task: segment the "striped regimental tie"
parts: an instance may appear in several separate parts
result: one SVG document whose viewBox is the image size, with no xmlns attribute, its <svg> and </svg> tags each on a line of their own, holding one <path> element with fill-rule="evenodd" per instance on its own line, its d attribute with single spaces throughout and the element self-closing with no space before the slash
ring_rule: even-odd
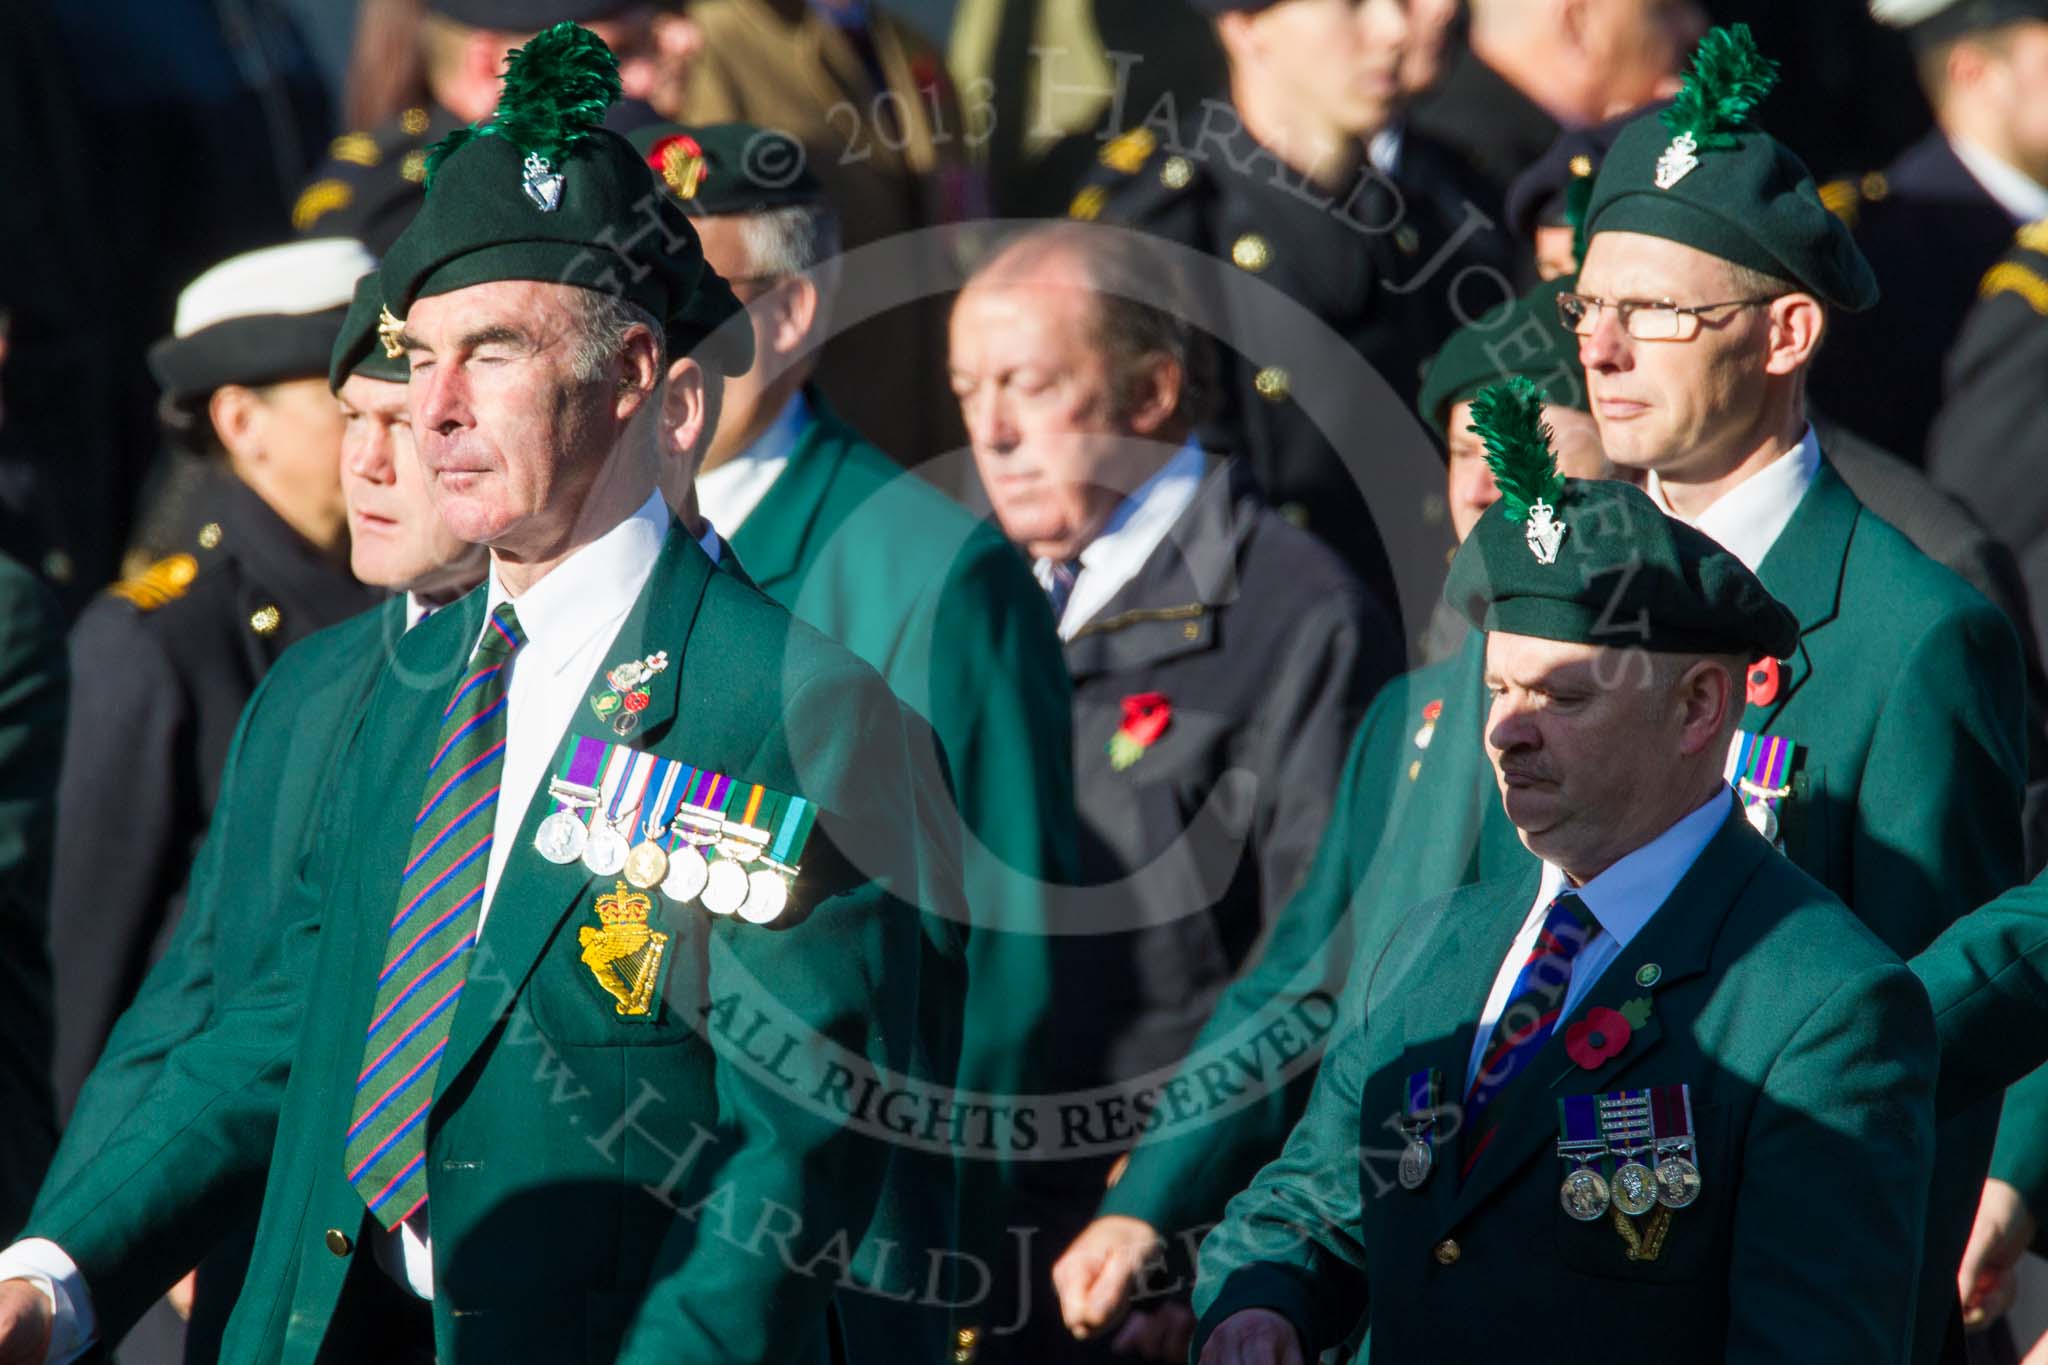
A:
<svg viewBox="0 0 2048 1365">
<path fill-rule="evenodd" d="M 505 753 L 508 667 L 524 638 L 511 603 L 497 606 L 444 713 L 442 730 L 427 775 L 367 1032 L 345 1148 L 346 1175 L 381 1224 L 390 1229 L 423 1209 L 427 1201 L 425 1122 L 480 919 Z"/>
<path fill-rule="evenodd" d="M 1597 924 L 1580 898 L 1568 892 L 1553 900 L 1534 945 L 1518 972 L 1507 1003 L 1492 1030 L 1464 1102 L 1461 1129 L 1463 1153 L 1460 1176 L 1468 1175 L 1496 1134 L 1497 1126 L 1484 1117 L 1503 1089 L 1529 1064 L 1555 1030 L 1570 984 L 1574 959 L 1597 932 Z"/>
</svg>

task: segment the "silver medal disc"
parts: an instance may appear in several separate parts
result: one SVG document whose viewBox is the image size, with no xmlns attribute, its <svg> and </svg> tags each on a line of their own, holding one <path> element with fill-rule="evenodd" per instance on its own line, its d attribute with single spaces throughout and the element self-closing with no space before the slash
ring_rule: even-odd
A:
<svg viewBox="0 0 2048 1365">
<path fill-rule="evenodd" d="M 1576 1221 L 1589 1222 L 1597 1220 L 1607 1213 L 1611 1201 L 1607 1181 L 1596 1171 L 1585 1166 L 1572 1171 L 1565 1179 L 1560 1190 L 1560 1203 L 1566 1213 Z"/>
<path fill-rule="evenodd" d="M 1701 1174 L 1695 1164 L 1686 1158 L 1673 1156 L 1664 1158 L 1655 1168 L 1656 1196 L 1658 1202 L 1671 1209 L 1683 1209 L 1697 1200 L 1702 1188 Z"/>
<path fill-rule="evenodd" d="M 1779 832 L 1779 819 L 1776 809 L 1769 801 L 1760 799 L 1749 802 L 1745 809 L 1746 816 L 1754 828 L 1768 840 L 1775 842 Z"/>
<path fill-rule="evenodd" d="M 1429 1143 L 1419 1136 L 1410 1138 L 1399 1159 L 1397 1174 L 1399 1182 L 1405 1190 L 1417 1190 L 1426 1182 L 1434 1164 L 1433 1151 Z"/>
<path fill-rule="evenodd" d="M 738 863 L 728 859 L 721 859 L 710 865 L 706 886 L 701 895 L 701 903 L 709 912 L 720 915 L 731 915 L 737 912 L 746 901 L 750 890 L 747 875 Z"/>
<path fill-rule="evenodd" d="M 1631 1216 L 1638 1216 L 1649 1211 L 1657 1202 L 1657 1181 L 1650 1169 L 1639 1162 L 1631 1160 L 1621 1165 L 1614 1173 L 1611 1184 L 1612 1200 L 1615 1206 Z"/>
<path fill-rule="evenodd" d="M 687 904 L 703 892 L 708 880 L 709 869 L 703 856 L 697 849 L 686 845 L 678 848 L 670 855 L 667 873 L 661 884 L 662 895 L 679 904 Z"/>
<path fill-rule="evenodd" d="M 550 862 L 559 865 L 566 865 L 577 861 L 584 851 L 588 836 L 586 828 L 581 819 L 572 811 L 560 810 L 544 819 L 538 829 L 534 841 L 534 848 Z"/>
<path fill-rule="evenodd" d="M 602 824 L 590 832 L 582 857 L 583 864 L 592 873 L 599 876 L 616 876 L 624 867 L 630 851 L 626 838 L 608 825 Z"/>
<path fill-rule="evenodd" d="M 770 924 L 780 917 L 788 902 L 789 892 L 788 883 L 777 873 L 763 869 L 748 875 L 748 895 L 739 912 L 741 917 L 748 922 L 761 925 Z"/>
</svg>

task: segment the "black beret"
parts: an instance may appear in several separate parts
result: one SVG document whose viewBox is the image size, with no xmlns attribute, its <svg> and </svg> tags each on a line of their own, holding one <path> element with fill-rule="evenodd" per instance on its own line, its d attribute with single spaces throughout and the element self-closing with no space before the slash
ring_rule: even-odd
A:
<svg viewBox="0 0 2048 1365">
<path fill-rule="evenodd" d="M 1476 401 L 1473 428 L 1485 437 L 1502 498 L 1484 512 L 1452 560 L 1444 592 L 1446 601 L 1476 628 L 1562 641 L 1670 653 L 1785 658 L 1798 648 L 1799 623 L 1742 562 L 1704 533 L 1663 513 L 1643 491 L 1621 481 L 1564 479 L 1555 472 L 1532 385 L 1516 381 L 1486 390 Z"/>
</svg>

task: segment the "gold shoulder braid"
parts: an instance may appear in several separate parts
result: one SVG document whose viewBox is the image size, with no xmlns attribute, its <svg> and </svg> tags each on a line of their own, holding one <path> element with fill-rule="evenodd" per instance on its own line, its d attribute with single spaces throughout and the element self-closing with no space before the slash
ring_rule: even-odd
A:
<svg viewBox="0 0 2048 1365">
<path fill-rule="evenodd" d="M 183 595 L 198 573 L 198 562 L 191 554 L 179 553 L 160 560 L 139 574 L 116 583 L 108 589 L 109 593 L 128 601 L 143 612 L 152 611 Z"/>
</svg>

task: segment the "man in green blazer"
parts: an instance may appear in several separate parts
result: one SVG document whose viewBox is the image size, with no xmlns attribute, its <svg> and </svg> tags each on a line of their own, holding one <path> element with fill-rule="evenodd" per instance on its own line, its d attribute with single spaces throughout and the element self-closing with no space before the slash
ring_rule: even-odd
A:
<svg viewBox="0 0 2048 1365">
<path fill-rule="evenodd" d="M 1904 957 L 1923 949 L 1956 917 L 2021 880 L 2026 684 L 2017 639 L 2001 612 L 1865 508 L 1834 471 L 1805 411 L 1806 378 L 1834 314 L 1870 307 L 1877 290 L 1870 268 L 1796 156 L 1750 122 L 1748 111 L 1772 86 L 1771 71 L 1741 26 L 1708 35 L 1694 75 L 1670 110 L 1637 119 L 1622 131 L 1600 168 L 1587 211 L 1588 244 L 1577 287 L 1560 299 L 1564 322 L 1577 333 L 1604 450 L 1618 467 L 1647 472 L 1646 489 L 1659 507 L 1707 532 L 1748 565 L 1801 622 L 1797 649 L 1754 670 L 1728 773 L 1758 827 Z M 1980 1194 L 1998 1115 L 1990 1105 L 1944 1124 L 1923 1252 L 1915 1360 L 1959 1357 L 1956 1276 Z"/>
<path fill-rule="evenodd" d="M 1346 1359 L 1629 1361 L 1649 1349 L 1662 1360 L 1907 1360 L 1918 1237 L 1933 1156 L 1933 1019 L 1911 973 L 1837 900 L 1751 830 L 1721 773 L 1748 659 L 1791 651 L 1798 623 L 1734 557 L 1624 484 L 1566 482 L 1546 455 L 1533 386 L 1481 398 L 1503 496 L 1457 554 L 1445 594 L 1486 637 L 1487 747 L 1505 810 L 1542 866 L 1429 901 L 1405 916 L 1377 959 L 1355 973 L 1303 1121 L 1202 1247 L 1197 1350 L 1204 1365 L 1295 1365 L 1368 1332 Z"/>
<path fill-rule="evenodd" d="M 116 1026 L 82 1090 L 43 1183 L 52 1195 L 85 1169 L 163 1073 L 166 1059 L 181 1042 L 198 1035 L 239 985 L 258 979 L 272 964 L 291 906 L 281 893 L 291 888 L 314 813 L 399 636 L 423 618 L 467 593 L 484 576 L 484 551 L 454 539 L 435 514 L 412 439 L 407 403 L 405 358 L 389 356 L 373 335 L 381 302 L 374 271 L 361 280 L 339 340 L 330 381 L 343 410 L 342 477 L 351 523 L 351 571 L 360 582 L 395 593 L 384 606 L 328 629 L 287 650 L 253 695 L 230 746 L 214 826 L 193 867 L 186 910 L 166 952 Z M 185 1339 L 188 1359 L 212 1360 L 244 1278 L 255 1222 L 224 1229 L 197 1277 Z"/>
<path fill-rule="evenodd" d="M 71 1261 L 69 1273 L 0 1284 L 0 1357 L 68 1359 L 100 1329 L 114 1332 L 194 1258 L 215 1216 L 263 1203 L 252 1270 L 223 1343 L 223 1359 L 828 1360 L 836 1279 L 880 1192 L 890 1153 L 850 1097 L 856 1082 L 889 1085 L 909 1056 L 917 1006 L 915 798 L 900 707 L 874 673 L 711 561 L 718 543 L 676 531 L 657 491 L 652 422 L 668 345 L 691 341 L 706 298 L 733 305 L 628 145 L 594 124 L 617 79 L 608 53 L 582 30 L 560 24 L 515 54 L 496 123 L 437 156 L 426 206 L 380 269 L 381 332 L 409 355 L 411 407 L 435 506 L 452 532 L 491 548 L 490 584 L 404 636 L 341 760 L 296 892 L 321 907 L 286 930 L 277 969 L 240 993 L 166 1065 L 164 1076 L 89 1166 L 47 1202 L 29 1234 Z M 630 279 L 606 269 L 621 237 L 651 207 L 658 247 L 629 257 Z"/>
<path fill-rule="evenodd" d="M 1051 977 L 1046 929 L 1049 897 L 1078 880 L 1067 672 L 1046 600 L 1022 559 L 995 530 L 886 456 L 839 417 L 810 380 L 818 339 L 828 333 L 838 254 L 836 214 L 786 135 L 742 122 L 701 127 L 660 124 L 636 130 L 630 139 L 697 227 L 709 266 L 733 281 L 747 308 L 757 366 L 723 383 L 715 432 L 691 490 L 697 509 L 728 539 L 744 573 L 770 597 L 878 670 L 900 699 L 931 728 L 953 795 L 946 816 L 969 836 L 965 871 L 972 924 L 930 917 L 935 969 L 958 979 L 959 1060 L 929 1079 L 993 1101 L 1041 1094 Z M 970 1121 L 958 1164 L 969 1225 L 933 1241 L 936 1228 L 896 1227 L 897 1256 L 953 1247 L 1001 1279 L 1013 1154 L 1027 1138 L 996 1116 Z M 988 1319 L 979 1300 L 990 1288 L 969 1270 L 959 1331 L 978 1332 Z M 914 1186 L 934 1177 L 923 1162 L 905 1160 L 901 1178 Z M 914 1193 L 901 1212 L 930 1211 Z M 800 168 L 792 177 L 765 173 L 783 164 Z"/>
</svg>

